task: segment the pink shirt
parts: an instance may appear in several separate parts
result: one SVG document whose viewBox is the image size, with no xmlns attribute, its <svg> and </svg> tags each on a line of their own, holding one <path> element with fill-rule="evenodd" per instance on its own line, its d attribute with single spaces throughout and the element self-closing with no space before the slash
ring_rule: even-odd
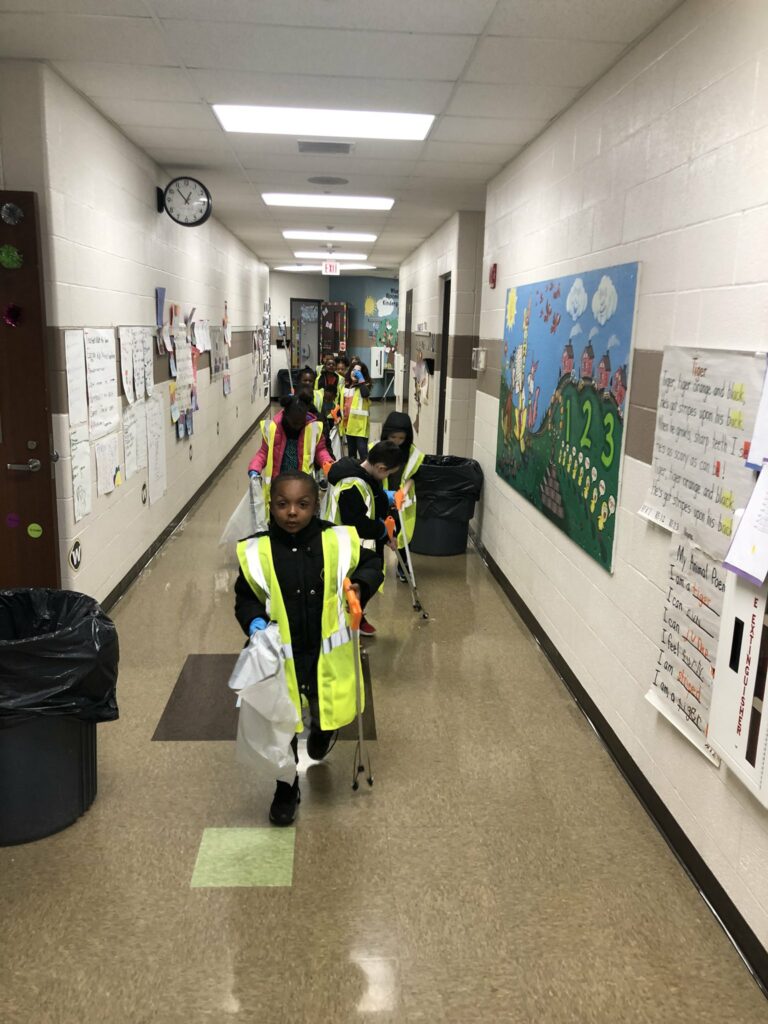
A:
<svg viewBox="0 0 768 1024">
<path fill-rule="evenodd" d="M 282 423 L 284 413 L 281 409 L 274 418 L 277 428 L 275 435 L 273 465 L 273 478 L 280 474 L 286 442 L 286 436 Z M 321 434 L 315 450 L 314 465 L 319 468 L 334 461 L 327 447 L 325 437 Z M 269 449 L 267 440 L 264 439 L 259 450 L 249 464 L 248 470 L 262 472 L 267 461 Z M 301 429 L 298 440 L 298 451 L 302 453 L 304 440 L 304 429 Z M 307 422 L 317 421 L 317 417 L 311 413 L 307 413 Z"/>
</svg>

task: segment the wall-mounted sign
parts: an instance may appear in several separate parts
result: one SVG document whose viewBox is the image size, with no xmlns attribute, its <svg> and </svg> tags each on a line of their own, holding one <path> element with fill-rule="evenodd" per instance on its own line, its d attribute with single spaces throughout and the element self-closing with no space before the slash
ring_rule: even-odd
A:
<svg viewBox="0 0 768 1024">
<path fill-rule="evenodd" d="M 69 563 L 73 570 L 77 571 L 80 567 L 82 562 L 82 549 L 80 541 L 76 540 L 69 552 Z"/>
<path fill-rule="evenodd" d="M 338 261 L 330 260 L 322 262 L 322 275 L 327 276 L 340 276 L 340 265 Z"/>
</svg>

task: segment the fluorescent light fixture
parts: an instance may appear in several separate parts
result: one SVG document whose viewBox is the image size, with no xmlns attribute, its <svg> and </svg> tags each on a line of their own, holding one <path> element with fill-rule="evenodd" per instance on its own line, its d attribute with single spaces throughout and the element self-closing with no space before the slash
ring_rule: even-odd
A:
<svg viewBox="0 0 768 1024">
<path fill-rule="evenodd" d="M 289 272 L 308 273 L 321 272 L 322 268 L 320 264 L 302 265 L 293 264 L 274 267 L 271 270 L 283 272 Z"/>
<path fill-rule="evenodd" d="M 434 115 L 390 112 L 215 104 L 212 109 L 225 131 L 234 132 L 334 138 L 347 138 L 421 141 L 425 139 L 434 121 Z"/>
<path fill-rule="evenodd" d="M 394 199 L 382 197 L 355 196 L 319 194 L 262 193 L 262 199 L 267 206 L 363 210 L 390 211 L 394 204 Z"/>
<path fill-rule="evenodd" d="M 340 267 L 341 271 L 356 270 L 376 270 L 378 266 L 366 263 L 342 263 Z"/>
<path fill-rule="evenodd" d="M 349 242 L 374 242 L 378 239 L 376 234 L 327 231 L 297 230 L 286 230 L 281 233 L 285 239 L 294 240 L 320 241 L 333 243 L 338 241 Z"/>
<path fill-rule="evenodd" d="M 364 253 L 340 252 L 306 251 L 298 251 L 293 253 L 297 259 L 316 260 L 356 261 L 365 261 L 369 257 Z"/>
</svg>

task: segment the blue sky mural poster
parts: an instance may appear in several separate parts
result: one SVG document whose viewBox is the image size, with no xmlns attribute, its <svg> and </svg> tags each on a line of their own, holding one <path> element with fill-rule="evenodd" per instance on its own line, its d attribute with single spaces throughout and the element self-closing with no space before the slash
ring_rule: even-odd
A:
<svg viewBox="0 0 768 1024">
<path fill-rule="evenodd" d="M 607 570 L 611 572 L 637 282 L 638 263 L 630 263 L 508 289 L 505 312 L 496 467 L 497 474 L 527 499 Z"/>
</svg>

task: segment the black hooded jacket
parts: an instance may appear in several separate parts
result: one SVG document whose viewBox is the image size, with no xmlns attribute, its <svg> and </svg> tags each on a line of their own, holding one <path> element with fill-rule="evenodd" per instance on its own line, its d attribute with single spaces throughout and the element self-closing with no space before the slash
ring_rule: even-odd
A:
<svg viewBox="0 0 768 1024">
<path fill-rule="evenodd" d="M 301 688 L 311 690 L 316 684 L 316 669 L 322 642 L 322 611 L 324 582 L 324 563 L 322 543 L 322 533 L 334 525 L 313 517 L 308 526 L 298 533 L 290 534 L 272 522 L 269 530 L 276 575 L 284 600 L 290 628 L 297 679 Z M 362 605 L 366 603 L 381 585 L 383 578 L 381 558 L 373 551 L 361 548 L 358 566 L 350 575 L 352 582 L 360 586 Z M 235 615 L 245 634 L 253 618 L 268 618 L 265 608 L 250 586 L 241 570 L 235 585 Z"/>
<path fill-rule="evenodd" d="M 387 482 L 390 489 L 396 489 L 400 486 L 403 472 L 408 461 L 414 440 L 413 426 L 410 418 L 406 413 L 390 412 L 382 427 L 381 440 L 387 440 L 393 432 L 405 432 L 406 440 L 400 447 L 403 454 L 403 464 L 389 474 Z M 418 475 L 418 471 L 414 476 L 414 480 Z"/>
<path fill-rule="evenodd" d="M 364 499 L 356 488 L 348 488 L 339 496 L 339 508 L 341 521 L 346 525 L 353 526 L 361 539 L 383 541 L 387 534 L 382 522 L 389 514 L 389 504 L 381 483 L 375 479 L 354 459 L 346 457 L 335 462 L 327 476 L 330 487 L 349 477 L 357 477 L 366 482 L 373 491 L 375 502 L 375 520 L 369 517 Z"/>
</svg>

